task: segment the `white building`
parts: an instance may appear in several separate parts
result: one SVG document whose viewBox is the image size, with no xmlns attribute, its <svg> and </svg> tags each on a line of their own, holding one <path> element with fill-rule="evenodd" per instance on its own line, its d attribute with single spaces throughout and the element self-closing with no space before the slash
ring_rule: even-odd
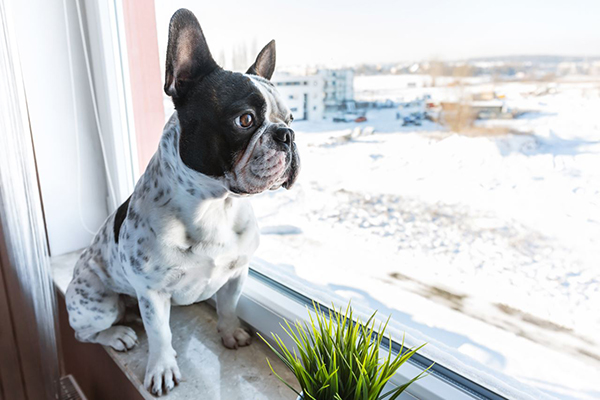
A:
<svg viewBox="0 0 600 400">
<path fill-rule="evenodd" d="M 318 121 L 323 119 L 326 113 L 330 116 L 340 111 L 354 110 L 354 71 L 349 69 L 330 70 L 318 70 L 315 75 L 301 75 L 277 74 L 273 77 L 272 81 L 297 120 L 303 120 Z"/>
<path fill-rule="evenodd" d="M 325 81 L 324 89 L 325 91 L 325 97 L 324 99 L 326 112 L 334 112 L 347 109 L 349 103 L 353 105 L 354 103 L 354 71 L 350 69 L 329 69 L 325 70 L 319 70 L 317 75 L 321 75 Z"/>
<path fill-rule="evenodd" d="M 319 121 L 323 119 L 324 113 L 324 89 L 325 81 L 323 77 L 319 75 L 297 76 L 278 74 L 273 77 L 272 81 L 285 102 L 290 109 L 293 115 L 295 120 L 302 120 Z"/>
</svg>

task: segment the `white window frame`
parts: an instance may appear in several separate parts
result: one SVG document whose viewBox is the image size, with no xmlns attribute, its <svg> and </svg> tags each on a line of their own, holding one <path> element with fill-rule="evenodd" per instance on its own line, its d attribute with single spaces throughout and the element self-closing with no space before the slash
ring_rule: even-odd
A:
<svg viewBox="0 0 600 400">
<path fill-rule="evenodd" d="M 123 5 L 120 0 L 110 0 L 112 1 L 86 2 L 86 11 L 90 48 L 91 61 L 94 77 L 100 122 L 103 127 L 102 135 L 108 140 L 107 155 L 115 196 L 113 207 L 120 205 L 133 191 L 139 172 L 137 146 L 134 121 L 126 39 L 124 34 Z M 77 6 L 82 0 L 75 0 Z"/>
<path fill-rule="evenodd" d="M 266 261 L 255 258 L 250 263 L 251 268 L 238 307 L 239 317 L 263 335 L 267 339 L 274 333 L 280 336 L 287 346 L 294 347 L 294 343 L 284 331 L 280 324 L 285 320 L 290 321 L 307 321 L 307 309 L 312 310 L 313 299 L 260 272 L 265 266 L 270 267 Z M 506 398 L 439 364 L 435 364 L 430 370 L 431 374 L 426 378 L 416 381 L 406 390 L 406 394 L 420 399 L 443 400 L 461 400 L 484 399 L 497 400 Z M 390 381 L 392 385 L 398 386 L 408 381 L 420 373 L 434 362 L 417 354 L 402 366 Z M 392 342 L 392 355 L 398 354 L 400 343 Z M 393 337 L 397 338 L 402 337 L 403 332 L 391 330 Z M 317 302 L 323 310 L 331 309 L 327 305 Z M 385 352 L 390 348 L 385 346 L 381 349 Z M 382 342 L 386 344 L 388 340 L 384 338 Z"/>
</svg>

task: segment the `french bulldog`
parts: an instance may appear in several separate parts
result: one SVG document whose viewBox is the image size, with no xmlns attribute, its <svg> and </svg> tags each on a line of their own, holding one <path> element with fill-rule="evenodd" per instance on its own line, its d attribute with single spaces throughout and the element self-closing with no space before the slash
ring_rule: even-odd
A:
<svg viewBox="0 0 600 400">
<path fill-rule="evenodd" d="M 181 379 L 169 323 L 171 305 L 188 305 L 215 297 L 218 317 L 218 329 L 224 346 L 232 349 L 250 344 L 251 338 L 238 319 L 236 308 L 248 270 L 249 261 L 259 243 L 259 230 L 248 196 L 266 191 L 291 187 L 297 178 L 300 166 L 294 131 L 290 127 L 293 117 L 270 80 L 275 68 L 275 42 L 271 42 L 264 47 L 245 74 L 223 70 L 213 59 L 198 21 L 190 10 L 181 9 L 174 14 L 170 22 L 164 91 L 173 99 L 175 111 L 165 127 L 157 150 L 130 196 L 105 222 L 78 260 L 66 294 L 69 321 L 78 341 L 97 343 L 122 351 L 132 348 L 138 342 L 135 331 L 124 324 L 126 303 L 132 299 L 137 301 L 149 344 L 149 355 L 144 381 L 145 387 L 155 395 L 167 394 Z"/>
</svg>

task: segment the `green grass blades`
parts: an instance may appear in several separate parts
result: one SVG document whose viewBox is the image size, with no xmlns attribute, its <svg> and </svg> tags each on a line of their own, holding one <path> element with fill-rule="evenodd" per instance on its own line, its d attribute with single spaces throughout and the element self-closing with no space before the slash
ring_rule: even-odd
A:
<svg viewBox="0 0 600 400">
<path fill-rule="evenodd" d="M 401 366 L 425 345 L 405 350 L 403 337 L 401 351 L 394 357 L 390 354 L 380 358 L 381 343 L 390 319 L 376 327 L 375 313 L 365 322 L 354 318 L 352 309 L 349 304 L 345 312 L 333 310 L 323 311 L 318 304 L 313 303 L 314 315 L 309 312 L 308 322 L 290 324 L 287 320 L 281 328 L 289 335 L 296 347 L 290 351 L 278 335 L 273 334 L 274 347 L 259 334 L 261 338 L 295 376 L 301 389 L 304 400 L 394 400 L 415 381 L 426 376 L 430 367 L 409 381 L 383 394 L 384 387 Z M 287 386 L 298 395 L 298 391 L 288 382 L 282 379 L 267 358 L 271 371 Z"/>
</svg>

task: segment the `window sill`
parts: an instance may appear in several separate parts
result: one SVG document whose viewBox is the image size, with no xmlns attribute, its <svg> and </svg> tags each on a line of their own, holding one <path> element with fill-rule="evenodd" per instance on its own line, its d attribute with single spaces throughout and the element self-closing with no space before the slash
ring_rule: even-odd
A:
<svg viewBox="0 0 600 400">
<path fill-rule="evenodd" d="M 170 322 L 173 335 L 173 345 L 178 354 L 178 361 L 184 380 L 176 389 L 160 399 L 197 399 L 199 394 L 204 398 L 231 400 L 240 399 L 294 399 L 295 395 L 272 374 L 265 360 L 268 356 L 276 370 L 285 379 L 291 382 L 295 381 L 294 377 L 259 338 L 255 336 L 252 345 L 234 351 L 223 348 L 216 327 L 216 313 L 213 307 L 206 303 L 202 303 L 185 307 L 173 307 Z M 148 349 L 147 338 L 141 325 L 132 326 L 138 335 L 139 344 L 127 353 L 119 352 L 107 347 L 103 347 L 114 362 L 144 399 L 156 399 L 143 388 L 143 379 L 146 366 Z M 79 252 L 52 258 L 53 278 L 59 293 L 63 295 L 72 276 L 72 272 Z M 95 346 L 90 343 L 84 346 Z"/>
</svg>

